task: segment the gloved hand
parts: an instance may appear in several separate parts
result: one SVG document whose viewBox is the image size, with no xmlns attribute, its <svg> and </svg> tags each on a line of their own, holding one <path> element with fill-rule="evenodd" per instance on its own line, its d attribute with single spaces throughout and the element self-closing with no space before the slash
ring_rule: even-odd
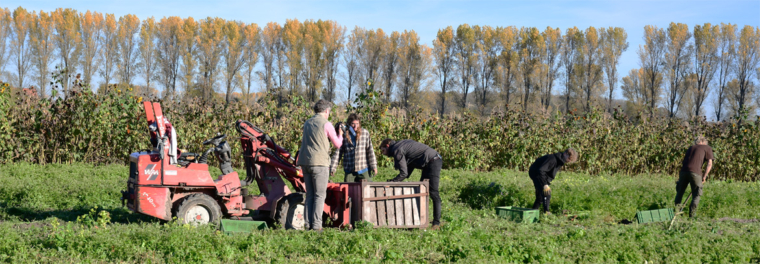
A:
<svg viewBox="0 0 760 264">
<path fill-rule="evenodd" d="M 544 185 L 543 188 L 543 192 L 544 196 L 550 196 L 551 194 L 551 187 L 550 189 L 549 185 Z"/>
</svg>

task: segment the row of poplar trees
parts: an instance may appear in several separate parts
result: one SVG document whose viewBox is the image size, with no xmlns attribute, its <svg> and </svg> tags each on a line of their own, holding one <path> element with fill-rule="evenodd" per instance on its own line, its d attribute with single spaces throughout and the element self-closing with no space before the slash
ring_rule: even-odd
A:
<svg viewBox="0 0 760 264">
<path fill-rule="evenodd" d="M 288 20 L 283 26 L 271 21 L 262 28 L 257 25 L 209 17 L 198 21 L 192 18 L 166 17 L 160 19 L 150 18 L 141 21 L 135 15 L 127 15 L 117 18 L 113 15 L 88 11 L 84 13 L 61 8 L 51 12 L 30 12 L 21 7 L 12 11 L 0 8 L 0 41 L 0 54 L 0 72 L 9 63 L 16 71 L 5 75 L 15 87 L 36 87 L 42 95 L 47 95 L 53 65 L 78 73 L 76 80 L 69 80 L 73 74 L 63 74 L 63 89 L 67 89 L 78 81 L 89 84 L 97 74 L 102 80 L 101 89 L 108 89 L 110 84 L 134 85 L 136 77 L 142 78 L 145 90 L 154 91 L 156 86 L 162 87 L 164 99 L 172 99 L 182 94 L 210 99 L 221 91 L 228 103 L 237 89 L 247 96 L 260 85 L 268 92 L 276 92 L 282 95 L 302 95 L 313 101 L 322 98 L 334 101 L 339 83 L 339 66 L 344 65 L 344 80 L 349 97 L 367 79 L 378 79 L 377 85 L 385 87 L 384 99 L 389 101 L 393 95 L 408 97 L 419 89 L 431 62 L 431 49 L 421 43 L 415 31 L 385 33 L 382 29 L 368 30 L 357 27 L 348 34 L 346 28 L 333 21 Z"/>
<path fill-rule="evenodd" d="M 715 113 L 719 120 L 729 114 L 754 111 L 754 78 L 758 76 L 760 30 L 747 25 L 741 29 L 731 24 L 689 26 L 672 22 L 668 28 L 645 26 L 644 45 L 638 47 L 640 69 L 632 69 L 621 81 L 617 69 L 621 56 L 628 48 L 627 33 L 618 27 L 561 30 L 557 28 L 471 26 L 466 24 L 439 30 L 431 46 L 420 43 L 416 31 L 390 32 L 357 27 L 349 31 L 334 21 L 288 20 L 282 25 L 271 21 L 264 26 L 208 17 L 204 19 L 172 17 L 139 19 L 132 14 L 117 18 L 113 15 L 59 8 L 51 12 L 30 12 L 20 7 L 14 10 L 0 9 L 0 41 L 0 63 L 0 73 L 7 65 L 15 68 L 4 75 L 16 87 L 35 86 L 42 95 L 47 95 L 53 66 L 70 71 L 62 76 L 63 89 L 69 89 L 72 83 L 90 84 L 96 74 L 102 82 L 96 89 L 106 92 L 113 84 L 134 85 L 137 78 L 142 80 L 140 87 L 149 94 L 161 89 L 161 96 L 168 100 L 190 97 L 213 98 L 221 94 L 228 103 L 235 98 L 248 98 L 256 90 L 287 96 L 300 95 L 312 101 L 322 98 L 333 101 L 352 100 L 351 96 L 365 88 L 365 80 L 372 79 L 383 100 L 404 107 L 426 100 L 429 107 L 441 114 L 462 109 L 472 109 L 487 113 L 491 108 L 516 106 L 528 111 L 540 111 L 603 108 L 611 111 L 615 106 L 615 88 L 621 86 L 627 109 L 671 116 L 704 116 L 703 106 L 709 93 L 715 92 Z M 347 96 L 338 98 L 339 90 Z"/>
<path fill-rule="evenodd" d="M 691 30 L 686 24 L 672 23 L 666 29 L 653 26 L 645 26 L 644 45 L 639 48 L 638 52 L 640 68 L 633 69 L 622 80 L 622 90 L 630 105 L 640 110 L 648 110 L 650 114 L 656 114 L 658 106 L 669 117 L 681 116 L 690 117 L 705 115 L 704 107 L 709 94 L 713 94 L 714 117 L 719 121 L 729 117 L 745 117 L 755 113 L 757 107 L 760 103 L 760 94 L 756 90 L 760 82 L 754 83 L 755 79 L 760 79 L 760 28 L 745 26 L 741 29 L 735 24 L 712 25 L 708 23 L 696 25 Z"/>
</svg>

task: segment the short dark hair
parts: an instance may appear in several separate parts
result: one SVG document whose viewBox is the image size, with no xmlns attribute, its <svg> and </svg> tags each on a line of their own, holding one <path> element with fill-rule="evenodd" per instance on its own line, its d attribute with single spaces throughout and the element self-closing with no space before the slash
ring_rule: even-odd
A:
<svg viewBox="0 0 760 264">
<path fill-rule="evenodd" d="M 387 138 L 385 139 L 381 142 L 380 147 L 383 147 L 387 145 L 389 146 L 395 143 L 395 141 L 394 140 L 390 138 Z"/>
<path fill-rule="evenodd" d="M 571 148 L 568 148 L 565 152 L 569 154 L 568 161 L 566 162 L 571 163 L 573 163 L 577 161 L 578 159 L 578 153 L 575 149 Z"/>
<path fill-rule="evenodd" d="M 321 99 L 315 103 L 313 107 L 314 112 L 317 113 L 321 113 L 328 109 L 332 107 L 332 103 L 331 102 L 324 99 Z"/>
</svg>

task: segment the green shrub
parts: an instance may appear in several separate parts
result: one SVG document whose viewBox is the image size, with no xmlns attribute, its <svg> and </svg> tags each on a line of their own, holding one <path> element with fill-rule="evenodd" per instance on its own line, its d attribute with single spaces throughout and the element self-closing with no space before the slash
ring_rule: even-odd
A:
<svg viewBox="0 0 760 264">
<path fill-rule="evenodd" d="M 467 112 L 442 118 L 417 110 L 403 111 L 379 102 L 375 90 L 367 89 L 349 109 L 364 115 L 363 126 L 371 132 L 376 154 L 380 140 L 388 137 L 399 139 L 413 139 L 435 148 L 444 158 L 444 168 L 456 168 L 468 170 L 493 170 L 501 168 L 524 170 L 538 157 L 574 146 L 580 153 L 580 161 L 565 170 L 593 174 L 622 174 L 633 175 L 645 173 L 676 174 L 680 169 L 685 150 L 692 144 L 696 135 L 705 135 L 714 149 L 716 160 L 711 174 L 714 178 L 753 181 L 760 178 L 760 120 L 738 122 L 712 123 L 697 119 L 688 122 L 675 119 L 635 117 L 630 118 L 617 111 L 611 115 L 597 110 L 587 113 L 580 113 L 540 115 L 509 110 L 481 118 Z M 94 163 L 126 163 L 129 153 L 149 148 L 148 133 L 140 98 L 129 89 L 104 94 L 95 94 L 87 90 L 70 94 L 62 98 L 37 98 L 19 94 L 13 95 L 6 89 L 0 94 L 0 152 L 0 162 L 63 163 L 83 162 Z M 301 129 L 304 121 L 312 115 L 311 103 L 300 97 L 286 98 L 281 102 L 272 95 L 267 95 L 255 104 L 207 102 L 191 99 L 182 102 L 162 101 L 163 111 L 178 131 L 179 146 L 193 152 L 203 152 L 201 142 L 219 133 L 228 134 L 232 150 L 234 167 L 240 167 L 242 162 L 240 144 L 233 141 L 237 134 L 233 127 L 236 120 L 245 119 L 262 128 L 281 145 L 294 153 L 300 145 Z M 331 119 L 336 122 L 346 117 L 345 111 L 335 106 Z M 380 166 L 389 166 L 393 161 L 389 158 L 378 154 Z"/>
</svg>

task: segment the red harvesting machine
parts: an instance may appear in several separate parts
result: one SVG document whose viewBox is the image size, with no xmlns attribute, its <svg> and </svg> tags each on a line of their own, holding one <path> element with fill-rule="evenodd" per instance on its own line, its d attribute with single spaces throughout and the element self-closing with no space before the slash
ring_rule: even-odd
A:
<svg viewBox="0 0 760 264">
<path fill-rule="evenodd" d="M 237 120 L 236 125 L 243 151 L 244 164 L 247 176 L 243 181 L 231 167 L 231 151 L 225 135 L 219 135 L 202 143 L 211 147 L 200 156 L 194 153 L 176 153 L 176 133 L 164 116 L 158 103 L 143 102 L 154 149 L 130 154 L 130 168 L 127 191 L 122 191 L 122 201 L 130 210 L 168 221 L 174 217 L 182 223 L 196 224 L 219 223 L 223 217 L 239 220 L 264 220 L 271 224 L 290 229 L 304 229 L 304 215 L 305 187 L 302 171 L 295 164 L 295 158 L 263 131 L 247 121 Z M 346 184 L 329 183 L 323 216 L 325 226 L 351 228 L 351 201 Z M 216 157 L 222 174 L 215 179 L 209 174 L 207 160 L 212 151 Z M 261 192 L 257 195 L 249 195 L 246 186 L 255 182 Z M 287 179 L 295 190 L 291 191 L 283 179 Z"/>
</svg>

